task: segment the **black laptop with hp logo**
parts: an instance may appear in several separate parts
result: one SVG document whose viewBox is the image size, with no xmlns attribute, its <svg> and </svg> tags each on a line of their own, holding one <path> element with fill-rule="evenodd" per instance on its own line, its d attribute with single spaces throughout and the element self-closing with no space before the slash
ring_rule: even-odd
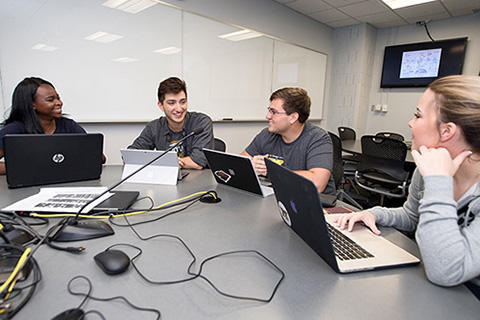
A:
<svg viewBox="0 0 480 320">
<path fill-rule="evenodd" d="M 4 135 L 3 141 L 7 181 L 9 187 L 13 188 L 58 183 L 96 179 L 100 177 L 102 166 L 103 134 L 56 134 L 52 135 L 40 134 Z"/>
</svg>

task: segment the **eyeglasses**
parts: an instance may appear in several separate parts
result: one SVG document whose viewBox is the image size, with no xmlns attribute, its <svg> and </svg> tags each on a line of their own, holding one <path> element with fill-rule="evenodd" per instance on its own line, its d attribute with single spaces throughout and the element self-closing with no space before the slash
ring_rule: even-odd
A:
<svg viewBox="0 0 480 320">
<path fill-rule="evenodd" d="M 267 111 L 269 111 L 266 113 L 269 113 L 273 115 L 274 116 L 280 114 L 287 114 L 287 112 L 280 112 L 276 110 L 269 107 L 267 107 Z"/>
</svg>

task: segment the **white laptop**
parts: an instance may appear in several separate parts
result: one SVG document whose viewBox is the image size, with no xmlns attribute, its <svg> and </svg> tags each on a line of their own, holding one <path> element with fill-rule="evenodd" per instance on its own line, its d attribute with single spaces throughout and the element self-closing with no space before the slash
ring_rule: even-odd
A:
<svg viewBox="0 0 480 320">
<path fill-rule="evenodd" d="M 334 221 L 336 214 L 324 214 L 317 189 L 311 181 L 266 159 L 267 171 L 272 182 L 281 216 L 286 224 L 290 227 L 321 257 L 337 272 L 345 273 L 403 266 L 419 263 L 419 259 L 381 236 L 374 235 L 368 228 L 359 223 L 355 225 L 352 232 L 339 229 Z"/>
<path fill-rule="evenodd" d="M 265 197 L 273 194 L 273 189 L 270 187 L 261 183 L 254 169 L 252 161 L 249 157 L 239 155 L 231 154 L 224 152 L 207 149 L 204 148 L 203 150 L 208 162 L 209 167 L 212 172 L 214 177 L 218 183 L 253 193 Z"/>
<path fill-rule="evenodd" d="M 170 151 L 160 158 L 148 166 L 131 177 L 125 182 L 136 183 L 155 184 L 176 185 L 180 175 L 177 152 L 173 151 Z M 122 149 L 121 152 L 122 158 L 124 162 L 124 167 L 122 175 L 122 179 L 138 169 L 148 162 L 152 160 L 165 151 L 150 150 Z"/>
</svg>

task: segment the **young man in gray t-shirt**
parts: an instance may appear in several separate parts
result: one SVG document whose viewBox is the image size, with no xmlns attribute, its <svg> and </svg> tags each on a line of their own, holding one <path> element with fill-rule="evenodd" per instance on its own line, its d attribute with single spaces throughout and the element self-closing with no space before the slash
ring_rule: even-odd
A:
<svg viewBox="0 0 480 320">
<path fill-rule="evenodd" d="M 213 148 L 214 142 L 212 123 L 211 118 L 201 112 L 187 112 L 187 94 L 185 82 L 180 79 L 175 77 L 171 77 L 161 82 L 158 89 L 158 105 L 165 115 L 148 123 L 142 132 L 128 148 L 134 149 L 159 150 L 165 150 L 188 134 L 197 129 L 203 129 L 200 133 L 188 138 L 175 148 L 178 154 L 179 164 L 180 168 L 203 169 L 207 164 L 202 148 Z"/>
<path fill-rule="evenodd" d="M 334 182 L 331 174 L 333 165 L 332 148 L 332 143 L 328 134 L 321 128 L 305 123 L 309 116 L 311 103 L 306 90 L 299 88 L 284 88 L 276 91 L 270 96 L 270 104 L 266 118 L 269 120 L 269 126 L 261 131 L 241 154 L 250 157 L 258 174 L 267 176 L 267 171 L 264 159 L 266 157 L 280 164 L 313 181 L 319 192 L 332 194 L 336 193 Z"/>
</svg>

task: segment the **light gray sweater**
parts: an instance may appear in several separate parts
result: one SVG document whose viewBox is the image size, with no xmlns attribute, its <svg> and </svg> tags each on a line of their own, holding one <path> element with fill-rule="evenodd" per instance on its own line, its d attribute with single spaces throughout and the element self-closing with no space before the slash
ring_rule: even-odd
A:
<svg viewBox="0 0 480 320">
<path fill-rule="evenodd" d="M 409 196 L 403 207 L 390 209 L 381 207 L 375 207 L 369 210 L 375 215 L 376 221 L 379 225 L 390 226 L 407 231 L 416 231 L 415 235 L 428 279 L 436 284 L 444 286 L 454 286 L 470 280 L 473 284 L 480 285 L 480 182 L 474 185 L 456 202 L 453 196 L 453 178 L 448 176 L 423 176 L 415 169 L 409 189 Z M 467 210 L 462 210 L 465 206 L 469 206 Z"/>
</svg>

